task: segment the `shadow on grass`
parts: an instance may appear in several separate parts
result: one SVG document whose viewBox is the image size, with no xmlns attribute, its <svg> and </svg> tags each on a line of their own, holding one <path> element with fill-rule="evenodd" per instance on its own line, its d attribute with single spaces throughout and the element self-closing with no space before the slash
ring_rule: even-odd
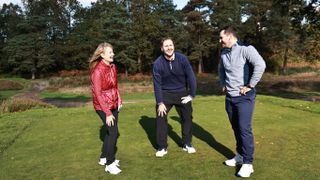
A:
<svg viewBox="0 0 320 180">
<path fill-rule="evenodd" d="M 54 97 L 46 98 L 42 99 L 42 101 L 56 106 L 57 107 L 80 107 L 85 105 L 91 101 L 91 98 L 89 97 L 84 96 L 66 97 L 61 97 L 58 96 Z"/>
<path fill-rule="evenodd" d="M 228 148 L 222 144 L 217 141 L 210 133 L 203 128 L 197 124 L 193 122 L 193 136 L 194 136 L 201 140 L 205 142 L 211 147 L 224 156 L 228 159 L 233 157 L 234 153 Z M 139 121 L 140 124 L 145 131 L 152 146 L 156 149 L 157 149 L 156 136 L 156 119 L 152 117 L 145 116 L 141 116 L 141 118 Z M 168 126 L 168 136 L 173 139 L 173 140 L 179 147 L 183 147 L 182 146 L 181 142 L 182 140 L 179 135 L 175 132 L 174 132 L 172 127 L 169 123 Z M 170 118 L 180 123 L 180 118 L 176 116 L 171 116 Z"/>
<path fill-rule="evenodd" d="M 145 131 L 147 135 L 150 142 L 154 149 L 157 149 L 156 136 L 156 119 L 152 117 L 145 116 L 141 116 L 141 118 L 139 121 L 140 124 Z M 168 135 L 177 145 L 181 147 L 181 139 L 177 133 L 173 131 L 172 125 L 168 124 Z"/>
<path fill-rule="evenodd" d="M 68 97 L 58 96 L 43 98 L 45 100 L 50 101 L 54 100 L 67 101 L 74 101 L 85 102 L 93 100 L 91 99 L 93 98 L 86 96 L 82 95 L 78 95 L 76 96 Z"/>
<path fill-rule="evenodd" d="M 211 134 L 199 125 L 198 124 L 193 122 L 192 131 L 193 129 L 193 136 L 194 136 L 201 140 L 205 142 L 211 147 L 224 156 L 228 159 L 232 158 L 235 154 L 228 148 L 222 144 L 217 141 L 212 134 Z M 176 121 L 179 122 L 180 122 L 180 118 L 176 116 L 172 116 L 171 118 Z"/>
</svg>

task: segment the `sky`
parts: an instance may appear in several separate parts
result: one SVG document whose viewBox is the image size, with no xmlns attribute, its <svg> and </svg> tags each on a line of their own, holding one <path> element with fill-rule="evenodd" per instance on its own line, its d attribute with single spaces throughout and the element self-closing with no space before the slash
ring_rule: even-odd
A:
<svg viewBox="0 0 320 180">
<path fill-rule="evenodd" d="M 187 4 L 188 0 L 173 0 L 173 2 L 176 6 L 177 4 L 177 9 L 181 9 Z M 14 4 L 20 4 L 21 2 L 21 0 L 0 0 L 0 5 L 1 7 L 3 3 L 5 3 L 9 4 L 11 2 Z M 80 2 L 85 6 L 91 5 L 90 4 L 91 2 L 95 2 L 97 0 L 77 0 Z"/>
</svg>

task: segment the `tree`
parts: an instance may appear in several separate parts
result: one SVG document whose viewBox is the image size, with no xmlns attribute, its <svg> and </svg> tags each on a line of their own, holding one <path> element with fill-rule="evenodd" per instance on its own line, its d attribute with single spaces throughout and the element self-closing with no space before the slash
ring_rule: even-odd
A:
<svg viewBox="0 0 320 180">
<path fill-rule="evenodd" d="M 154 46 L 153 46 L 152 42 L 156 40 L 157 36 L 160 32 L 159 28 L 158 23 L 154 16 L 154 9 L 152 9 L 155 1 L 151 0 L 132 0 L 129 8 L 130 14 L 131 25 L 130 26 L 130 30 L 134 35 L 131 48 L 133 49 L 135 58 L 137 62 L 138 72 L 150 71 L 154 56 L 153 54 L 154 50 Z"/>
<path fill-rule="evenodd" d="M 18 34 L 18 30 L 17 25 L 18 24 L 22 21 L 23 21 L 23 14 L 22 10 L 18 5 L 14 5 L 11 3 L 9 4 L 3 4 L 0 10 L 0 72 L 1 70 L 6 71 L 8 71 L 7 56 L 3 50 L 7 45 L 9 40 Z"/>
<path fill-rule="evenodd" d="M 17 25 L 18 32 L 16 36 L 15 36 L 8 41 L 8 45 L 4 49 L 8 56 L 8 64 L 13 73 L 22 74 L 31 74 L 33 80 L 37 74 L 42 74 L 49 71 L 52 71 L 55 65 L 55 62 L 53 56 L 53 52 L 50 46 L 51 34 L 50 34 L 52 18 L 50 16 L 50 1 L 40 1 L 24 0 L 23 2 L 25 10 L 25 16 L 22 22 Z"/>
<path fill-rule="evenodd" d="M 272 52 L 271 57 L 274 57 L 276 59 L 283 55 L 282 73 L 286 73 L 287 69 L 289 51 L 295 48 L 299 38 L 297 32 L 297 28 L 299 28 L 303 17 L 300 12 L 304 7 L 304 0 L 297 0 L 291 1 L 293 0 L 279 1 L 273 1 L 272 9 L 269 14 L 267 18 L 266 29 L 263 34 L 263 36 L 267 46 Z"/>
<path fill-rule="evenodd" d="M 204 58 L 208 57 L 210 50 L 211 46 L 210 39 L 206 38 L 209 37 L 212 32 L 209 25 L 208 24 L 207 19 L 208 15 L 208 11 L 206 10 L 207 4 L 208 3 L 204 0 L 194 0 L 189 2 L 187 5 L 183 10 L 186 14 L 187 30 L 188 30 L 191 42 L 191 52 L 189 55 L 190 60 L 198 63 L 198 72 L 199 74 L 203 73 L 204 69 L 203 70 L 204 66 L 203 64 Z"/>
<path fill-rule="evenodd" d="M 125 2 L 102 1 L 98 3 L 101 7 L 101 9 L 105 8 L 104 10 L 100 10 L 100 15 L 97 23 L 101 23 L 102 27 L 101 31 L 107 41 L 113 45 L 116 53 L 116 61 L 123 66 L 125 71 L 126 77 L 128 76 L 129 72 L 136 72 L 137 68 L 137 65 L 132 54 L 134 54 L 134 47 L 136 47 L 131 44 L 134 40 L 134 35 L 130 31 L 131 23 L 128 10 Z"/>
<path fill-rule="evenodd" d="M 210 15 L 210 22 L 214 29 L 219 29 L 225 26 L 231 25 L 232 26 L 236 28 L 240 29 L 241 21 L 241 5 L 240 0 L 216 0 L 209 3 L 209 8 L 212 12 Z"/>
<path fill-rule="evenodd" d="M 314 62 L 315 62 L 319 61 L 320 57 L 320 50 L 319 52 L 320 46 L 320 41 L 319 43 L 320 35 L 320 5 L 319 1 L 315 0 L 311 0 L 313 1 L 309 2 L 308 6 L 306 6 L 304 11 L 306 16 L 306 23 L 304 24 L 303 31 L 303 49 L 302 54 L 304 54 L 307 61 Z"/>
<path fill-rule="evenodd" d="M 46 21 L 45 18 L 37 16 L 33 16 L 32 19 L 27 19 L 22 23 L 18 24 L 18 28 L 21 32 L 19 35 L 15 36 L 8 41 L 8 45 L 4 49 L 8 57 L 8 64 L 13 73 L 25 75 L 26 74 L 31 74 L 31 78 L 34 79 L 37 73 L 42 73 L 47 72 L 53 68 L 54 64 L 53 58 L 51 57 L 52 53 L 47 42 L 47 38 L 43 32 L 46 29 L 45 24 Z"/>
</svg>

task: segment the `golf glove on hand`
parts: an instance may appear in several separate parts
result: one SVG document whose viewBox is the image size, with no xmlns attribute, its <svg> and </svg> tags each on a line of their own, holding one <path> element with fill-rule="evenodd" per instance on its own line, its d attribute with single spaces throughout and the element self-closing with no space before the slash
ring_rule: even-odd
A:
<svg viewBox="0 0 320 180">
<path fill-rule="evenodd" d="M 182 100 L 181 103 L 184 104 L 188 103 L 188 102 L 192 101 L 193 98 L 189 95 L 188 96 L 182 97 L 181 100 Z"/>
<path fill-rule="evenodd" d="M 122 107 L 122 104 L 119 104 L 118 107 L 118 113 Z"/>
</svg>

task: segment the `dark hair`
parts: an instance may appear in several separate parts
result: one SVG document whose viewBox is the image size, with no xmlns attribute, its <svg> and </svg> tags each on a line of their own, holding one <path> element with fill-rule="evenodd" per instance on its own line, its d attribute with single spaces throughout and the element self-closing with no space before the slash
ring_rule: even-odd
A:
<svg viewBox="0 0 320 180">
<path fill-rule="evenodd" d="M 164 41 L 169 40 L 173 41 L 174 40 L 170 37 L 165 37 L 161 39 L 160 43 L 160 47 L 162 47 L 164 42 Z"/>
<path fill-rule="evenodd" d="M 223 27 L 220 31 L 220 32 L 224 30 L 224 34 L 231 34 L 235 37 L 237 38 L 238 36 L 235 28 L 230 26 L 227 26 Z"/>
</svg>

